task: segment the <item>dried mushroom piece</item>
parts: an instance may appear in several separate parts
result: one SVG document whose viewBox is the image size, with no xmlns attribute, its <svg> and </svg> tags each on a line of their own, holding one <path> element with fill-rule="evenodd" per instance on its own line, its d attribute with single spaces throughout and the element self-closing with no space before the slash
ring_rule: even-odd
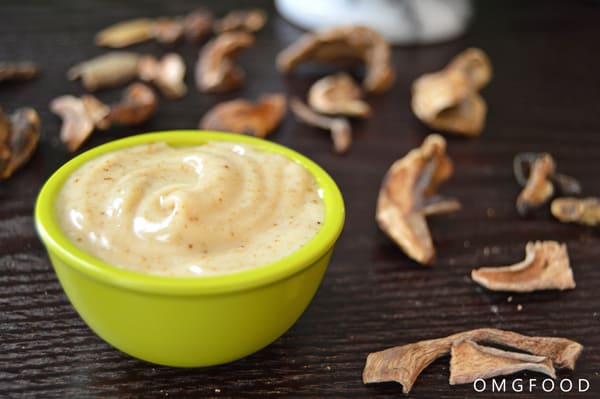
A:
<svg viewBox="0 0 600 399">
<path fill-rule="evenodd" d="M 427 125 L 432 128 L 469 136 L 475 136 L 480 134 L 484 127 L 487 108 L 485 101 L 477 92 L 488 84 L 492 76 L 491 64 L 488 57 L 481 49 L 470 48 L 458 54 L 442 71 L 423 75 L 413 82 L 411 107 L 416 116 Z"/>
<path fill-rule="evenodd" d="M 307 61 L 316 61 L 335 64 L 344 66 L 353 63 L 362 63 L 366 66 L 365 77 L 362 84 L 366 91 L 372 93 L 381 93 L 390 88 L 396 78 L 391 62 L 391 53 L 389 44 L 381 35 L 374 30 L 364 26 L 357 25 L 340 27 L 313 33 L 306 34 L 279 54 L 277 58 L 277 67 L 281 72 L 289 73 L 298 65 Z"/>
<path fill-rule="evenodd" d="M 242 49 L 250 47 L 254 42 L 253 36 L 245 32 L 227 32 L 220 35 L 205 45 L 201 51 L 199 57 L 196 67 L 196 83 L 199 90 L 203 92 L 223 92 L 232 90 L 241 86 L 245 75 L 243 70 L 239 66 L 235 65 L 234 60 L 237 55 Z"/>
<path fill-rule="evenodd" d="M 564 197 L 553 200 L 551 204 L 551 214 L 560 221 L 566 223 L 576 223 L 591 226 L 595 226 L 600 224 L 600 198 L 593 197 L 583 198 Z"/>
<path fill-rule="evenodd" d="M 526 256 L 524 260 L 514 265 L 501 267 L 483 267 L 472 271 L 471 276 L 474 281 L 488 289 L 497 291 L 530 292 L 538 290 L 556 289 L 562 290 L 575 288 L 575 283 L 569 261 L 566 245 L 553 241 L 528 242 L 526 246 Z"/>
<path fill-rule="evenodd" d="M 380 190 L 377 204 L 376 219 L 380 227 L 409 257 L 422 264 L 430 264 L 435 256 L 435 251 L 426 219 L 428 215 L 451 212 L 460 209 L 460 203 L 456 200 L 435 195 L 438 186 L 450 177 L 453 171 L 452 161 L 446 154 L 446 141 L 441 135 L 433 134 L 428 136 L 420 147 L 412 150 L 404 157 L 394 162 L 384 177 Z"/>
<path fill-rule="evenodd" d="M 172 17 L 146 18 L 141 18 L 120 22 L 109 27 L 101 31 L 96 35 L 95 40 L 96 44 L 100 46 L 114 48 L 122 48 L 150 40 L 155 40 L 164 44 L 172 44 L 178 41 L 185 35 L 188 39 L 197 41 L 209 34 L 212 29 L 213 18 L 211 13 L 203 9 L 198 9 L 185 16 Z"/>
<path fill-rule="evenodd" d="M 193 41 L 197 42 L 203 39 L 212 32 L 214 20 L 212 13 L 205 9 L 197 9 L 186 15 L 183 21 L 184 33 L 187 39 Z"/>
<path fill-rule="evenodd" d="M 308 102 L 311 108 L 321 113 L 331 115 L 341 115 L 364 118 L 369 116 L 371 112 L 370 106 L 361 99 L 362 95 L 361 89 L 349 75 L 345 73 L 341 73 L 331 76 L 327 76 L 314 83 L 309 90 L 308 97 Z"/>
<path fill-rule="evenodd" d="M 160 43 L 170 45 L 175 43 L 180 40 L 183 36 L 184 32 L 184 27 L 181 19 L 179 18 L 160 17 L 155 20 L 151 27 L 152 37 Z"/>
<path fill-rule="evenodd" d="M 97 125 L 105 126 L 104 118 L 108 115 L 109 111 L 108 107 L 105 108 L 105 112 L 99 112 L 100 106 L 92 108 L 89 104 L 98 104 L 98 100 L 89 95 L 85 95 L 81 98 L 68 95 L 58 97 L 51 101 L 50 106 L 51 111 L 61 117 L 63 121 L 60 133 L 61 141 L 67 145 L 68 149 L 72 152 L 77 150 L 89 136 Z"/>
<path fill-rule="evenodd" d="M 141 83 L 134 83 L 127 88 L 120 103 L 109 106 L 103 103 L 92 95 L 84 95 L 80 98 L 68 95 L 58 97 L 51 101 L 50 106 L 51 111 L 60 116 L 63 121 L 60 134 L 61 141 L 65 143 L 71 152 L 76 151 L 91 134 L 96 129 L 106 129 L 113 124 L 134 125 L 144 122 L 154 113 L 157 107 L 157 98 L 152 89 Z"/>
<path fill-rule="evenodd" d="M 152 89 L 146 85 L 141 83 L 133 83 L 126 89 L 120 102 L 110 106 L 110 110 L 106 117 L 109 124 L 134 125 L 138 125 L 148 120 L 156 111 L 158 104 L 158 98 Z"/>
<path fill-rule="evenodd" d="M 532 162 L 529 177 L 525 186 L 517 198 L 516 205 L 518 212 L 522 215 L 526 215 L 532 210 L 538 208 L 547 202 L 554 195 L 554 186 L 549 178 L 555 173 L 555 163 L 552 157 L 547 153 Z"/>
<path fill-rule="evenodd" d="M 115 48 L 121 48 L 149 40 L 153 38 L 153 20 L 148 18 L 140 18 L 121 22 L 110 26 L 97 33 L 95 37 L 95 43 L 99 46 Z"/>
<path fill-rule="evenodd" d="M 394 381 L 402 384 L 404 394 L 409 393 L 418 376 L 427 366 L 440 357 L 446 355 L 450 352 L 453 343 L 461 339 L 468 340 L 478 343 L 484 342 L 513 348 L 550 359 L 555 367 L 562 368 L 574 369 L 575 363 L 583 349 L 582 345 L 569 339 L 557 337 L 534 337 L 522 335 L 514 332 L 490 328 L 484 328 L 466 331 L 441 338 L 421 341 L 368 354 L 363 374 L 363 384 L 372 383 Z"/>
<path fill-rule="evenodd" d="M 450 370 L 449 384 L 453 385 L 471 383 L 478 379 L 486 379 L 498 376 L 513 374 L 525 370 L 533 371 L 545 374 L 553 378 L 556 378 L 555 370 L 551 360 L 543 356 L 538 356 L 503 350 L 480 345 L 468 339 L 462 339 L 454 342 L 451 349 Z"/>
<path fill-rule="evenodd" d="M 138 66 L 139 76 L 141 80 L 154 83 L 167 98 L 174 99 L 183 97 L 187 92 L 187 87 L 184 82 L 186 68 L 182 57 L 175 53 L 168 53 L 161 60 L 157 60 L 155 56 L 149 55 L 143 56 L 139 61 Z"/>
<path fill-rule="evenodd" d="M 141 56 L 135 53 L 120 51 L 113 51 L 78 64 L 68 70 L 67 75 L 70 80 L 81 79 L 83 86 L 88 90 L 93 91 L 98 89 L 117 86 L 128 82 L 136 78 L 138 74 L 138 66 Z"/>
<path fill-rule="evenodd" d="M 201 120 L 199 125 L 201 129 L 223 131 L 241 133 L 258 137 L 264 138 L 270 134 L 280 123 L 286 111 L 286 99 L 284 95 L 280 94 L 271 94 L 263 96 L 255 103 L 240 99 L 224 102 L 217 105 L 207 112 Z"/>
<path fill-rule="evenodd" d="M 142 55 L 134 53 L 121 51 L 114 51 L 76 65 L 68 71 L 68 77 L 73 80 L 80 78 L 85 88 L 92 91 L 98 89 L 116 86 L 129 82 L 139 77 L 141 80 L 155 84 L 164 95 L 172 100 L 186 95 L 187 87 L 184 82 L 185 72 L 185 64 L 181 56 L 175 53 L 168 53 L 159 60 L 152 55 Z"/>
<path fill-rule="evenodd" d="M 245 31 L 253 33 L 258 31 L 263 28 L 267 21 L 267 15 L 265 11 L 261 9 L 255 8 L 256 9 L 242 10 L 234 10 L 230 12 L 222 18 L 214 22 L 214 28 L 215 32 L 220 33 L 234 31 Z"/>
<path fill-rule="evenodd" d="M 33 108 L 26 107 L 17 109 L 13 114 L 7 117 L 0 108 L 0 179 L 7 179 L 12 176 L 14 172 L 23 166 L 32 156 L 37 146 L 39 140 L 41 123 L 39 116 Z"/>
<path fill-rule="evenodd" d="M 37 65 L 33 63 L 29 62 L 20 62 L 16 63 L 0 62 L 0 82 L 6 81 L 17 80 L 27 80 L 31 79 L 35 77 L 39 74 L 39 69 Z"/>
<path fill-rule="evenodd" d="M 297 98 L 293 98 L 290 105 L 293 113 L 299 120 L 308 125 L 316 127 L 330 131 L 335 153 L 340 154 L 346 153 L 350 148 L 352 141 L 352 133 L 350 124 L 347 119 L 340 117 L 333 118 L 318 114 L 311 109 Z"/>
<path fill-rule="evenodd" d="M 573 195 L 581 193 L 581 186 L 577 180 L 569 176 L 562 174 L 556 172 L 556 164 L 552 156 L 547 153 L 520 153 L 515 156 L 513 163 L 513 169 L 517 182 L 524 187 L 517 199 L 516 205 L 519 213 L 523 216 L 547 203 L 550 198 L 555 194 L 555 187 L 564 195 Z"/>
</svg>

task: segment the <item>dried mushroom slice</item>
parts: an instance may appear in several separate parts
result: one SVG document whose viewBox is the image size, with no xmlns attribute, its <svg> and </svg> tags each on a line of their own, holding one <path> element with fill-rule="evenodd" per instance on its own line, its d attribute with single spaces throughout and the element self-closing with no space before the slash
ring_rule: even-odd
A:
<svg viewBox="0 0 600 399">
<path fill-rule="evenodd" d="M 553 158 L 548 154 L 544 154 L 532 163 L 529 177 L 525 186 L 517 198 L 516 205 L 518 212 L 522 215 L 526 215 L 532 210 L 538 208 L 548 202 L 554 193 L 554 186 L 550 179 L 555 172 L 556 167 Z"/>
<path fill-rule="evenodd" d="M 160 17 L 153 21 L 151 28 L 152 38 L 156 39 L 160 43 L 169 45 L 177 42 L 183 37 L 184 31 L 183 20 L 180 18 Z"/>
<path fill-rule="evenodd" d="M 515 156 L 513 163 L 513 169 L 516 180 L 520 185 L 524 187 L 517 199 L 516 205 L 519 213 L 524 216 L 533 210 L 538 208 L 547 203 L 550 198 L 555 194 L 555 186 L 562 195 L 575 195 L 581 193 L 581 186 L 579 182 L 572 177 L 562 174 L 556 172 L 556 163 L 551 155 L 547 153 L 520 153 Z"/>
<path fill-rule="evenodd" d="M 234 10 L 230 12 L 222 18 L 214 22 L 214 28 L 215 32 L 220 33 L 234 31 L 245 31 L 253 33 L 258 31 L 263 28 L 267 21 L 267 15 L 265 11 L 261 9 L 255 8 L 256 9 L 242 10 Z"/>
<path fill-rule="evenodd" d="M 288 73 L 295 69 L 298 65 L 307 61 L 316 61 L 345 66 L 354 63 L 362 63 L 366 66 L 365 77 L 362 84 L 366 91 L 372 93 L 380 93 L 389 89 L 395 80 L 395 74 L 391 62 L 391 55 L 389 43 L 376 31 L 364 26 L 355 25 L 335 28 L 314 33 L 307 33 L 277 56 L 277 67 L 281 72 Z"/>
<path fill-rule="evenodd" d="M 241 133 L 258 137 L 264 138 L 270 134 L 279 124 L 285 114 L 287 100 L 283 94 L 271 94 L 263 96 L 255 103 L 240 99 L 224 102 L 217 105 L 207 112 L 202 119 L 200 123 L 200 129 L 223 131 Z"/>
<path fill-rule="evenodd" d="M 115 48 L 121 48 L 149 40 L 153 38 L 153 32 L 152 28 L 154 20 L 147 18 L 138 18 L 132 20 L 124 21 L 110 26 L 97 33 L 95 37 L 95 43 L 99 46 Z"/>
<path fill-rule="evenodd" d="M 28 80 L 33 78 L 37 76 L 39 72 L 39 68 L 36 64 L 29 62 L 20 62 L 16 63 L 0 62 L 0 82 L 6 81 L 17 80 Z"/>
<path fill-rule="evenodd" d="M 441 135 L 433 134 L 428 136 L 420 147 L 412 150 L 404 157 L 398 160 L 391 166 L 383 180 L 380 190 L 377 204 L 376 219 L 381 229 L 411 258 L 422 264 L 428 264 L 432 262 L 435 252 L 432 240 L 426 220 L 427 215 L 450 212 L 460 208 L 460 203 L 456 200 L 434 195 L 438 185 L 449 178 L 453 171 L 452 162 L 446 154 L 446 141 Z"/>
<path fill-rule="evenodd" d="M 154 83 L 167 98 L 174 99 L 183 97 L 188 92 L 184 80 L 186 68 L 182 57 L 175 53 L 168 53 L 161 60 L 157 60 L 155 56 L 149 55 L 144 56 L 139 60 L 138 67 L 139 76 L 141 80 Z"/>
<path fill-rule="evenodd" d="M 305 124 L 327 130 L 330 132 L 334 147 L 335 154 L 345 154 L 350 148 L 352 141 L 352 133 L 350 124 L 348 120 L 344 118 L 338 117 L 333 118 L 318 114 L 311 109 L 296 97 L 291 100 L 291 107 L 292 111 L 297 118 Z"/>
<path fill-rule="evenodd" d="M 103 103 L 92 95 L 84 95 L 80 98 L 68 95 L 58 97 L 51 101 L 50 106 L 51 111 L 60 116 L 63 121 L 60 134 L 61 141 L 67 145 L 69 151 L 74 152 L 80 147 L 96 128 L 105 130 L 113 124 L 134 125 L 144 122 L 154 113 L 157 107 L 157 98 L 152 89 L 141 83 L 134 83 L 127 88 L 120 103 L 109 106 Z"/>
<path fill-rule="evenodd" d="M 139 54 L 122 51 L 113 51 L 84 62 L 77 64 L 68 70 L 67 75 L 70 80 L 81 79 L 83 86 L 88 90 L 93 91 L 98 89 L 117 86 L 129 82 L 137 77 L 138 73 L 138 64 L 141 57 Z"/>
<path fill-rule="evenodd" d="M 120 102 L 110 106 L 110 110 L 106 118 L 109 124 L 134 125 L 138 125 L 148 120 L 156 111 L 158 103 L 158 98 L 152 89 L 146 85 L 141 83 L 133 83 L 126 89 Z"/>
<path fill-rule="evenodd" d="M 454 342 L 463 339 L 467 339 L 477 343 L 485 342 L 513 348 L 550 359 L 555 367 L 574 369 L 575 363 L 583 349 L 582 345 L 569 339 L 557 337 L 534 337 L 522 335 L 514 332 L 490 328 L 482 328 L 454 334 L 446 337 L 421 341 L 368 354 L 363 374 L 363 384 L 372 383 L 394 381 L 402 384 L 404 394 L 409 393 L 418 376 L 427 366 L 440 357 L 448 354 Z"/>
<path fill-rule="evenodd" d="M 50 102 L 50 110 L 59 116 L 63 121 L 60 131 L 60 140 L 67 145 L 67 148 L 72 152 L 77 150 L 90 135 L 94 130 L 96 124 L 103 120 L 110 111 L 107 106 L 104 113 L 97 110 L 93 111 L 90 106 L 86 106 L 86 102 L 90 104 L 98 102 L 91 99 L 92 96 L 87 96 L 87 101 L 77 97 L 68 95 L 58 97 Z"/>
<path fill-rule="evenodd" d="M 234 59 L 242 49 L 250 47 L 254 42 L 253 36 L 245 32 L 226 32 L 211 41 L 204 46 L 200 53 L 195 72 L 196 78 L 196 83 L 199 90 L 203 92 L 223 92 L 232 90 L 241 86 L 245 75 L 243 70 L 238 66 L 234 64 Z"/>
<path fill-rule="evenodd" d="M 575 288 L 575 283 L 569 261 L 566 245 L 553 241 L 528 242 L 526 246 L 526 256 L 524 260 L 514 265 L 501 267 L 483 267 L 472 271 L 471 276 L 474 281 L 488 289 L 497 291 L 530 292 L 538 290 L 556 289 L 562 290 Z"/>
<path fill-rule="evenodd" d="M 576 223 L 591 226 L 595 226 L 600 224 L 600 198 L 593 197 L 583 198 L 564 197 L 553 200 L 551 204 L 551 214 L 560 221 L 566 223 Z"/>
<path fill-rule="evenodd" d="M 55 98 L 51 101 L 50 106 L 51 111 L 61 117 L 63 121 L 60 133 L 60 140 L 67 145 L 68 149 L 72 152 L 78 149 L 94 130 L 96 121 L 84 104 L 82 99 L 70 95 L 66 95 Z M 107 109 L 106 115 L 110 112 Z"/>
<path fill-rule="evenodd" d="M 533 371 L 545 374 L 553 378 L 556 378 L 555 370 L 551 360 L 543 356 L 538 356 L 503 350 L 480 345 L 468 339 L 462 339 L 454 342 L 451 349 L 450 370 L 449 384 L 453 385 L 471 383 L 478 379 L 486 379 L 498 376 L 513 374 L 522 371 Z"/>
<path fill-rule="evenodd" d="M 331 115 L 341 115 L 364 118 L 369 116 L 371 112 L 370 106 L 362 100 L 362 90 L 348 74 L 344 73 L 340 73 L 332 76 L 327 76 L 314 83 L 309 90 L 308 97 L 308 102 L 311 108 L 321 113 Z"/>
<path fill-rule="evenodd" d="M 460 71 L 463 75 L 467 77 L 473 90 L 480 90 L 490 82 L 492 78 L 492 69 L 491 62 L 485 52 L 478 48 L 468 48 L 456 56 L 455 56 L 447 66 L 447 70 Z"/>
<path fill-rule="evenodd" d="M 164 44 L 172 44 L 181 39 L 184 35 L 191 40 L 197 41 L 203 38 L 212 31 L 213 19 L 212 15 L 209 11 L 202 9 L 198 9 L 185 16 L 149 18 L 139 18 L 121 22 L 110 26 L 99 32 L 95 37 L 95 41 L 98 46 L 114 48 L 123 48 L 150 40 L 155 40 Z"/>
<path fill-rule="evenodd" d="M 488 84 L 492 77 L 491 64 L 488 57 L 481 49 L 469 48 L 458 55 L 441 71 L 420 76 L 413 84 L 411 106 L 416 116 L 427 125 L 432 128 L 469 136 L 475 136 L 480 134 L 484 127 L 487 108 L 485 101 L 477 92 Z"/>
<path fill-rule="evenodd" d="M 184 33 L 187 39 L 193 41 L 197 42 L 203 39 L 212 32 L 214 20 L 212 13 L 205 9 L 199 8 L 186 15 L 183 21 Z"/>
<path fill-rule="evenodd" d="M 14 172 L 23 166 L 31 157 L 35 151 L 39 140 L 41 123 L 39 116 L 33 108 L 26 107 L 18 109 L 8 118 L 0 108 L 0 179 L 7 179 L 12 176 Z"/>
</svg>

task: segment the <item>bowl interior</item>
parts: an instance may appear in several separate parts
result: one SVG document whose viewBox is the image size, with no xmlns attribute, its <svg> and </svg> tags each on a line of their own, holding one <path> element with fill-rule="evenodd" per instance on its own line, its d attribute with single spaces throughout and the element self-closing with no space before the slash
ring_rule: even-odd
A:
<svg viewBox="0 0 600 399">
<path fill-rule="evenodd" d="M 189 130 L 183 130 L 142 134 L 110 142 L 87 151 L 72 159 L 56 171 L 42 187 L 35 206 L 35 220 L 37 230 L 47 249 L 81 272 L 107 283 L 145 292 L 152 292 L 176 295 L 197 294 L 212 294 L 243 290 L 270 283 L 290 276 L 317 261 L 332 247 L 341 232 L 344 220 L 344 203 L 340 192 L 334 181 L 321 167 L 297 152 L 272 142 L 238 134 Z M 315 179 L 325 205 L 325 217 L 321 228 L 311 240 L 289 256 L 263 266 L 230 274 L 204 277 L 170 277 L 145 274 L 113 266 L 95 257 L 74 245 L 63 232 L 56 217 L 55 206 L 57 196 L 64 183 L 73 172 L 89 160 L 109 152 L 128 147 L 157 142 L 164 142 L 173 146 L 190 146 L 201 145 L 210 141 L 222 141 L 243 143 L 263 151 L 280 154 L 300 164 L 308 170 Z"/>
</svg>

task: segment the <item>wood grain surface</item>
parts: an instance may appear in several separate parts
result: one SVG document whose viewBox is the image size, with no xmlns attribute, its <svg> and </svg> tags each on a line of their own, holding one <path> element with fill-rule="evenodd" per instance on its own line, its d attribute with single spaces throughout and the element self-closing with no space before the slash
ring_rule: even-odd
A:
<svg viewBox="0 0 600 399">
<path fill-rule="evenodd" d="M 558 335 L 579 341 L 586 346 L 574 372 L 560 371 L 559 378 L 588 379 L 592 387 L 585 393 L 544 393 L 539 386 L 518 398 L 600 397 L 600 235 L 596 229 L 558 223 L 544 210 L 525 220 L 517 215 L 514 204 L 519 189 L 511 172 L 513 155 L 523 151 L 548 151 L 554 155 L 561 171 L 579 178 L 587 195 L 600 195 L 600 3 L 592 1 L 476 1 L 476 15 L 467 34 L 449 43 L 425 47 L 396 48 L 392 55 L 399 79 L 388 93 L 367 98 L 375 112 L 370 120 L 355 122 L 354 146 L 344 158 L 333 154 L 327 133 L 298 124 L 290 113 L 271 139 L 303 153 L 322 165 L 338 182 L 346 201 L 348 219 L 318 294 L 296 325 L 268 348 L 237 362 L 204 369 L 179 369 L 151 365 L 118 352 L 92 333 L 72 308 L 61 289 L 33 225 L 32 211 L 37 193 L 46 178 L 72 156 L 59 141 L 60 120 L 48 110 L 48 102 L 57 95 L 84 93 L 80 83 L 66 81 L 65 72 L 70 65 L 103 52 L 93 44 L 94 33 L 107 25 L 133 17 L 183 14 L 201 3 L 219 14 L 249 2 L 226 0 L 210 2 L 178 1 L 4 1 L 0 2 L 0 60 L 32 60 L 43 68 L 40 77 L 29 82 L 0 84 L 0 106 L 9 112 L 20 106 L 34 106 L 42 116 L 43 130 L 40 146 L 30 163 L 10 180 L 0 182 L 0 398 L 298 397 L 402 397 L 401 386 L 394 383 L 364 386 L 361 381 L 362 368 L 369 352 L 478 327 L 496 327 L 533 335 Z M 440 69 L 452 56 L 468 46 L 479 46 L 491 56 L 495 73 L 492 83 L 482 92 L 489 106 L 488 123 L 481 137 L 472 140 L 448 135 L 449 154 L 455 162 L 455 175 L 439 191 L 461 198 L 463 211 L 429 219 L 438 252 L 435 267 L 425 269 L 409 260 L 375 225 L 374 208 L 380 181 L 390 164 L 421 142 L 430 131 L 415 119 L 409 108 L 411 82 L 420 74 Z M 162 100 L 156 116 L 139 128 L 114 128 L 95 134 L 81 150 L 136 133 L 166 129 L 194 128 L 207 109 L 221 100 L 279 92 L 303 97 L 310 84 L 328 71 L 318 68 L 305 68 L 286 78 L 275 72 L 274 56 L 302 33 L 278 16 L 269 1 L 252 1 L 270 12 L 269 24 L 257 35 L 256 46 L 241 53 L 240 61 L 248 75 L 242 90 L 218 96 L 196 92 L 191 72 L 185 77 L 191 92 L 180 101 Z M 469 280 L 472 267 L 508 264 L 523 258 L 526 240 L 549 239 L 567 242 L 577 286 L 576 290 L 513 294 L 488 292 Z M 513 397 L 516 393 L 475 392 L 472 385 L 448 386 L 449 360 L 447 356 L 430 365 L 417 380 L 410 398 Z M 200 46 L 183 42 L 173 48 L 184 57 L 191 70 Z M 152 42 L 134 47 L 135 51 L 163 54 L 167 49 Z M 121 89 L 98 92 L 103 101 L 117 99 Z M 543 378 L 532 372 L 508 377 L 509 384 L 516 379 Z"/>
</svg>

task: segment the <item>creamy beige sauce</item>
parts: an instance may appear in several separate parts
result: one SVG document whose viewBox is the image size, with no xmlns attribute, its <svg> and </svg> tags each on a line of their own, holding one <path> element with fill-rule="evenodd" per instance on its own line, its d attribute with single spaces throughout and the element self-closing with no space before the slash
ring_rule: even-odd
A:
<svg viewBox="0 0 600 399">
<path fill-rule="evenodd" d="M 171 147 L 163 143 L 145 145 L 116 151 L 97 158 L 83 165 L 70 176 L 60 193 L 57 208 L 60 223 L 67 235 L 76 245 L 109 263 L 124 268 L 146 273 L 173 276 L 201 276 L 225 274 L 252 268 L 278 260 L 292 253 L 310 240 L 320 228 L 324 217 L 324 205 L 315 181 L 304 167 L 280 155 L 260 151 L 246 145 L 224 142 L 213 142 L 195 147 Z"/>
</svg>

